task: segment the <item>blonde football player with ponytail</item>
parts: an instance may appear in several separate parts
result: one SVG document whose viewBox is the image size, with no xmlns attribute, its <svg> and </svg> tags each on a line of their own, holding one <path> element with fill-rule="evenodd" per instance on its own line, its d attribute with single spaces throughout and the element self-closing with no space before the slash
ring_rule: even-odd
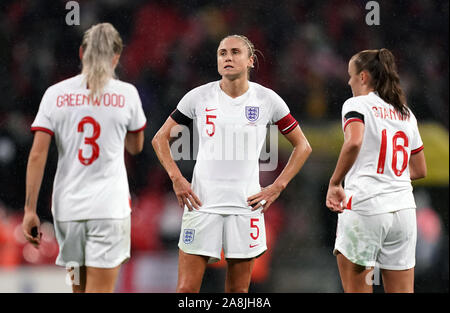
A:
<svg viewBox="0 0 450 313">
<path fill-rule="evenodd" d="M 93 26 L 86 31 L 79 51 L 83 69 L 80 74 L 53 85 L 46 90 L 31 128 L 35 134 L 27 166 L 25 212 L 22 225 L 24 236 L 32 244 L 39 248 L 42 235 L 39 230 L 40 222 L 37 213 L 37 202 L 50 144 L 53 136 L 58 150 L 58 164 L 54 182 L 51 208 L 59 251 L 55 264 L 66 267 L 73 279 L 72 292 L 113 292 L 120 266 L 130 258 L 130 223 L 131 201 L 124 159 L 124 148 L 132 155 L 139 153 L 143 148 L 146 120 L 138 92 L 134 86 L 116 79 L 115 72 L 123 47 L 121 36 L 110 23 L 102 23 Z"/>
</svg>

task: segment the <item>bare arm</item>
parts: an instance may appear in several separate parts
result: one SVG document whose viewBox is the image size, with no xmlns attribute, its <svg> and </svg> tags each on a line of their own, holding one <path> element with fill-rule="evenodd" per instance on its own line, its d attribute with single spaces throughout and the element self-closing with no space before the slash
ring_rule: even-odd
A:
<svg viewBox="0 0 450 313">
<path fill-rule="evenodd" d="M 152 139 L 152 145 L 159 160 L 171 179 L 173 184 L 173 188 L 178 200 L 180 207 L 183 208 L 185 203 L 191 211 L 193 208 L 198 209 L 202 205 L 199 199 L 192 190 L 190 184 L 183 176 L 174 160 L 173 160 L 170 149 L 170 141 L 171 139 L 170 132 L 172 128 L 178 125 L 170 116 Z"/>
<path fill-rule="evenodd" d="M 273 184 L 280 185 L 284 190 L 292 179 L 300 170 L 303 166 L 312 151 L 312 149 L 307 139 L 299 126 L 297 126 L 293 131 L 285 135 L 285 136 L 292 145 L 293 147 L 290 157 L 285 167 Z"/>
<path fill-rule="evenodd" d="M 326 206 L 331 210 L 340 214 L 346 206 L 345 193 L 342 184 L 345 176 L 353 165 L 359 153 L 362 144 L 364 133 L 364 124 L 359 122 L 353 122 L 346 127 L 344 135 L 344 142 L 333 174 L 330 180 L 326 200 Z"/>
<path fill-rule="evenodd" d="M 261 207 L 260 200 L 265 200 L 266 204 L 263 207 L 263 212 L 267 210 L 272 203 L 276 200 L 292 179 L 301 169 L 312 151 L 310 146 L 300 127 L 296 126 L 294 130 L 285 135 L 292 145 L 293 149 L 289 159 L 283 170 L 274 182 L 274 183 L 267 187 L 257 194 L 251 196 L 247 199 L 249 205 L 255 205 L 252 210 L 255 210 Z"/>
<path fill-rule="evenodd" d="M 364 123 L 355 122 L 348 125 L 344 134 L 344 141 L 338 160 L 335 170 L 330 180 L 330 184 L 335 185 L 341 184 L 345 176 L 353 165 L 359 153 L 362 144 L 364 133 Z"/>
<path fill-rule="evenodd" d="M 144 142 L 144 131 L 142 130 L 138 132 L 129 132 L 126 134 L 125 141 L 125 147 L 128 152 L 132 155 L 135 155 L 141 152 L 143 148 Z"/>
<path fill-rule="evenodd" d="M 40 239 L 41 235 L 34 237 L 31 234 L 31 230 L 34 226 L 39 228 L 40 222 L 36 213 L 38 197 L 43 177 L 48 154 L 49 147 L 51 142 L 51 135 L 41 131 L 36 131 L 32 147 L 29 156 L 26 175 L 26 197 L 24 209 L 24 215 L 22 227 L 25 238 L 34 245 L 37 246 L 40 244 Z"/>
<path fill-rule="evenodd" d="M 411 180 L 414 180 L 426 177 L 427 173 L 427 170 L 425 156 L 423 149 L 419 152 L 411 155 L 409 163 L 410 177 Z"/>
</svg>

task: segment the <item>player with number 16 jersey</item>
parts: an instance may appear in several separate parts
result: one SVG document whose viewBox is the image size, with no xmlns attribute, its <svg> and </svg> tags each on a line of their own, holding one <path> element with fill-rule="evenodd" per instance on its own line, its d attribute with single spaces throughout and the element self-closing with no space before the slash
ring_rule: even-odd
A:
<svg viewBox="0 0 450 313">
<path fill-rule="evenodd" d="M 342 124 L 343 132 L 351 122 L 359 122 L 364 124 L 365 130 L 361 149 L 354 164 L 345 177 L 344 184 L 348 203 L 347 208 L 362 214 L 371 215 L 395 211 L 405 208 L 415 207 L 408 164 L 409 156 L 423 150 L 423 144 L 418 129 L 416 117 L 408 107 L 409 115 L 404 117 L 395 110 L 393 106 L 387 103 L 374 91 L 366 95 L 354 97 L 347 100 L 342 107 Z"/>
<path fill-rule="evenodd" d="M 336 256 L 343 287 L 345 292 L 372 292 L 372 285 L 367 283 L 373 267 L 381 268 L 385 292 L 413 292 L 414 282 L 415 251 L 417 234 L 416 225 L 415 204 L 411 180 L 420 179 L 426 176 L 426 163 L 416 118 L 406 103 L 406 97 L 401 87 L 393 54 L 387 48 L 376 50 L 365 50 L 353 55 L 348 64 L 349 83 L 353 96 L 345 102 L 342 108 L 342 126 L 344 134 L 344 142 L 333 174 L 330 180 L 326 198 L 326 206 L 334 212 L 339 213 L 333 254 Z"/>
</svg>

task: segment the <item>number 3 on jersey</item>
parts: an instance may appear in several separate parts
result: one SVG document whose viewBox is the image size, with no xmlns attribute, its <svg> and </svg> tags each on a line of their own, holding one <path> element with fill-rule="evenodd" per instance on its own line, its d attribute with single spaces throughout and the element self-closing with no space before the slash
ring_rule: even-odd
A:
<svg viewBox="0 0 450 313">
<path fill-rule="evenodd" d="M 84 144 L 92 146 L 92 155 L 88 158 L 83 157 L 83 150 L 81 149 L 78 150 L 78 158 L 81 163 L 86 166 L 92 164 L 99 156 L 100 149 L 96 141 L 99 138 L 101 129 L 99 123 L 93 118 L 89 116 L 85 116 L 78 124 L 78 132 L 84 133 L 84 128 L 85 124 L 91 124 L 93 129 L 92 137 L 85 137 Z"/>
<path fill-rule="evenodd" d="M 408 163 L 408 154 L 405 148 L 409 146 L 408 136 L 402 131 L 397 131 L 392 138 L 393 151 L 392 160 L 392 168 L 396 176 L 401 176 L 403 172 L 406 168 Z M 380 150 L 378 161 L 377 172 L 379 175 L 384 173 L 386 154 L 387 144 L 387 140 L 386 129 L 382 129 L 382 134 Z M 399 152 L 403 154 L 403 161 L 402 165 L 400 169 L 397 168 L 397 160 Z M 398 139 L 403 139 L 403 145 L 398 144 Z"/>
</svg>

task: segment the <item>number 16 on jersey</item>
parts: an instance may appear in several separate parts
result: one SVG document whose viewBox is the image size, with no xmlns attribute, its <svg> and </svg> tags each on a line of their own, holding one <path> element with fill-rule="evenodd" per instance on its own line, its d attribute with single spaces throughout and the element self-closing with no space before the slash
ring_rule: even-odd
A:
<svg viewBox="0 0 450 313">
<path fill-rule="evenodd" d="M 403 172 L 406 168 L 408 164 L 408 154 L 405 148 L 409 147 L 409 141 L 407 135 L 401 131 L 397 131 L 392 138 L 392 152 L 393 150 L 392 158 L 392 162 L 391 166 L 393 171 L 396 176 L 401 176 Z M 378 159 L 377 173 L 382 174 L 384 173 L 386 157 L 387 143 L 388 145 L 387 138 L 386 129 L 383 129 L 382 132 L 380 151 Z M 400 170 L 398 167 L 397 160 L 399 152 L 403 156 L 403 160 Z"/>
</svg>

